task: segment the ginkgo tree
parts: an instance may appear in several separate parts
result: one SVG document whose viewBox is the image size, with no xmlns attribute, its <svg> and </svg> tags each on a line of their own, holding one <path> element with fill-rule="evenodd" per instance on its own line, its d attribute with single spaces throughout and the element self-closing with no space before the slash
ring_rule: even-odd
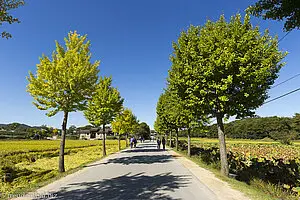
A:
<svg viewBox="0 0 300 200">
<path fill-rule="evenodd" d="M 99 69 L 98 71 L 99 60 L 91 64 L 90 41 L 87 41 L 87 35 L 81 36 L 76 32 L 70 32 L 65 40 L 65 48 L 56 41 L 56 49 L 52 55 L 52 60 L 44 54 L 40 59 L 40 63 L 37 66 L 37 70 L 35 75 L 31 72 L 29 72 L 27 91 L 34 97 L 34 105 L 41 110 L 47 110 L 47 116 L 51 117 L 55 115 L 59 112 L 63 112 L 64 117 L 63 118 L 61 140 L 59 158 L 59 172 L 65 172 L 64 161 L 65 138 L 68 115 L 70 112 L 81 111 L 86 108 L 87 101 L 92 95 L 95 90 L 97 84 Z"/>
<path fill-rule="evenodd" d="M 123 106 L 123 102 L 124 100 L 121 96 L 117 88 L 112 87 L 112 77 L 103 77 L 105 78 L 100 77 L 100 81 L 97 85 L 96 90 L 93 96 L 88 102 L 87 108 L 84 112 L 86 119 L 93 125 L 98 127 L 102 125 L 103 136 L 102 139 L 103 146 L 102 148 L 103 152 L 103 156 L 106 156 L 105 133 L 105 126 L 111 123 L 116 116 L 120 113 Z"/>
<path fill-rule="evenodd" d="M 181 99 L 177 96 L 176 91 L 171 90 L 169 86 L 159 98 L 157 105 L 156 110 L 157 117 L 155 125 L 157 130 L 170 132 L 170 136 L 172 130 L 176 130 L 176 148 L 178 151 L 178 133 L 179 129 L 183 129 L 187 130 L 188 142 L 188 156 L 192 155 L 191 154 L 191 142 L 190 133 L 191 129 L 197 126 L 202 125 L 207 122 L 207 116 L 202 111 L 201 113 L 199 108 L 197 113 L 187 105 L 186 106 L 186 101 Z"/>
<path fill-rule="evenodd" d="M 268 97 L 267 91 L 273 83 L 283 65 L 281 61 L 286 54 L 278 50 L 278 38 L 272 38 L 266 30 L 262 35 L 257 27 L 253 27 L 250 21 L 249 15 L 246 15 L 242 21 L 241 15 L 237 14 L 231 18 L 227 23 L 223 14 L 217 22 L 208 21 L 203 27 L 195 26 L 191 26 L 186 32 L 182 32 L 177 42 L 173 44 L 174 51 L 171 57 L 172 65 L 168 80 L 170 87 L 180 99 L 184 101 L 186 106 L 197 112 L 205 111 L 204 113 L 217 119 L 218 133 L 220 148 L 221 173 L 228 176 L 229 172 L 227 158 L 225 138 L 223 120 L 232 116 L 239 118 L 253 115 L 255 109 L 262 105 Z"/>
<path fill-rule="evenodd" d="M 157 133 L 162 134 L 167 132 L 168 130 L 168 128 L 164 122 L 161 115 L 157 115 L 155 120 L 154 123 L 154 129 Z"/>
<path fill-rule="evenodd" d="M 156 115 L 157 117 L 154 126 L 156 131 L 162 134 L 165 133 L 169 133 L 170 137 L 170 145 L 171 147 L 172 134 L 172 130 L 176 130 L 176 149 L 178 149 L 178 128 L 182 127 L 178 127 L 178 123 L 177 119 L 180 114 L 179 112 L 180 104 L 176 104 L 178 103 L 174 97 L 174 100 L 172 95 L 171 97 L 171 92 L 167 90 L 165 90 L 163 94 L 161 94 L 157 103 L 156 110 Z"/>
<path fill-rule="evenodd" d="M 127 108 L 125 108 L 116 118 L 112 123 L 112 127 L 113 131 L 118 133 L 120 139 L 120 135 L 125 135 L 126 145 L 127 147 L 128 145 L 128 134 L 134 134 L 136 131 L 138 127 L 139 123 L 137 117 L 133 114 L 131 110 Z"/>
<path fill-rule="evenodd" d="M 162 93 L 159 98 L 156 107 L 156 120 L 154 123 L 154 127 L 157 132 L 161 134 L 166 134 L 171 133 L 172 129 L 173 129 L 174 123 L 170 118 L 167 108 L 167 97 L 165 93 Z"/>
<path fill-rule="evenodd" d="M 121 113 L 119 113 L 116 117 L 111 123 L 112 130 L 113 132 L 118 134 L 118 148 L 120 152 L 121 148 L 121 144 L 120 141 L 123 130 L 122 132 L 122 124 L 123 122 L 122 117 L 123 117 Z"/>
</svg>

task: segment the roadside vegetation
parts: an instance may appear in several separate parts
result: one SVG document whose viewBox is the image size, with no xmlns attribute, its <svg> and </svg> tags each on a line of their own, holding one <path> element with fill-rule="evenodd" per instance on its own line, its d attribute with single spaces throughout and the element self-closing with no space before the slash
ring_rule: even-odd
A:
<svg viewBox="0 0 300 200">
<path fill-rule="evenodd" d="M 228 152 L 227 156 L 229 165 L 230 178 L 225 177 L 220 174 L 220 162 L 218 144 L 218 140 L 210 138 L 192 138 L 191 151 L 191 159 L 202 167 L 210 170 L 216 174 L 216 176 L 229 183 L 235 188 L 243 192 L 250 197 L 254 199 L 299 199 L 299 186 L 298 186 L 300 162 L 299 158 L 300 154 L 300 142 L 295 140 L 294 145 L 285 145 L 275 141 L 236 139 L 231 139 L 227 140 L 226 144 Z M 187 137 L 179 137 L 179 152 L 187 156 Z M 173 147 L 176 140 L 173 139 Z"/>
</svg>

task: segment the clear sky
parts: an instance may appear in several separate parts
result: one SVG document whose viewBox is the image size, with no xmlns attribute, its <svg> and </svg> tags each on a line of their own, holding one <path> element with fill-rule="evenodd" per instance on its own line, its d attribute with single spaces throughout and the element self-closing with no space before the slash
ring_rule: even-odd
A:
<svg viewBox="0 0 300 200">
<path fill-rule="evenodd" d="M 0 39 L 0 89 L 1 93 L 0 108 L 0 123 L 18 122 L 33 125 L 40 125 L 45 124 L 56 127 L 60 127 L 62 122 L 62 113 L 50 118 L 46 116 L 44 112 L 35 108 L 32 103 L 32 98 L 26 91 L 27 82 L 26 78 L 29 70 L 35 72 L 39 57 L 43 54 L 50 55 L 55 47 L 54 41 L 57 40 L 62 43 L 68 32 L 76 30 L 81 34 L 87 34 L 92 46 L 92 59 L 102 61 L 99 67 L 101 76 L 113 76 L 113 86 L 118 88 L 125 100 L 125 106 L 131 109 L 140 120 L 149 124 L 152 128 L 156 115 L 155 111 L 157 100 L 165 85 L 168 71 L 171 65 L 169 58 L 172 51 L 172 42 L 176 41 L 181 31 L 186 30 L 190 24 L 197 25 L 203 25 L 207 19 L 217 20 L 222 13 L 227 18 L 239 12 L 243 14 L 246 7 L 256 0 L 212 0 L 208 1 L 190 0 L 111 0 L 107 1 L 101 0 L 53 0 L 49 1 L 33 0 L 26 0 L 26 5 L 17 9 L 13 13 L 22 20 L 20 24 L 6 25 L 0 27 L 1 32 L 4 28 L 14 36 L 11 40 Z M 278 83 L 300 72 L 299 60 L 300 56 L 300 31 L 294 30 L 280 43 L 280 49 L 290 52 L 285 60 L 287 63 L 280 73 Z M 259 116 L 291 116 L 296 112 L 300 112 L 300 92 L 265 105 L 256 111 Z M 253 25 L 259 25 L 262 30 L 269 28 L 271 35 L 276 35 L 280 38 L 284 36 L 283 27 L 283 22 L 267 21 L 252 17 Z M 273 98 L 296 88 L 300 87 L 300 76 L 287 83 L 270 90 L 270 96 Z M 68 125 L 73 125 L 79 126 L 88 124 L 81 112 L 70 114 Z"/>
</svg>

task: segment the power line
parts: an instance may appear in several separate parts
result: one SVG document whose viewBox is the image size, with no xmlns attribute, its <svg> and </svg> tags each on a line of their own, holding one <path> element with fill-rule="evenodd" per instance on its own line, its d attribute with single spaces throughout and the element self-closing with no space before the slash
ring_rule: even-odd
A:
<svg viewBox="0 0 300 200">
<path fill-rule="evenodd" d="M 300 76 L 300 72 L 299 74 L 297 74 L 291 77 L 286 80 L 275 85 L 270 88 L 271 89 L 276 87 L 291 80 L 299 76 Z"/>
<path fill-rule="evenodd" d="M 300 88 L 298 88 L 294 90 L 284 94 L 280 96 L 270 100 L 263 103 L 263 105 L 271 102 L 281 98 L 288 95 L 298 91 L 300 90 Z"/>
<path fill-rule="evenodd" d="M 299 76 L 300 76 L 300 72 L 299 74 L 297 74 L 291 77 L 286 80 L 275 85 L 270 88 L 271 89 L 276 87 L 284 83 L 288 82 L 288 81 L 293 79 Z M 289 31 L 279 40 L 278 41 L 279 44 L 292 30 L 291 30 Z"/>
<path fill-rule="evenodd" d="M 286 33 L 282 38 L 278 40 L 278 44 L 279 43 L 292 31 L 290 31 Z"/>
</svg>

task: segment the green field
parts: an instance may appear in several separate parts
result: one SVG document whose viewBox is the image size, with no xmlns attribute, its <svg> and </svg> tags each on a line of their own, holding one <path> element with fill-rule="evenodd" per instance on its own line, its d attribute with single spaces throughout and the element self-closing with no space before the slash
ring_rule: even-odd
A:
<svg viewBox="0 0 300 200">
<path fill-rule="evenodd" d="M 34 187 L 39 184 L 57 176 L 58 174 L 58 158 L 60 141 L 49 141 L 42 140 L 38 141 L 0 141 L 0 174 L 1 178 L 0 187 L 0 193 L 5 194 L 9 194 L 16 193 L 25 189 L 26 190 Z M 87 163 L 94 161 L 102 157 L 102 141 L 96 140 L 66 140 L 65 161 L 65 168 L 67 172 L 82 166 Z M 118 151 L 118 142 L 115 140 L 106 140 L 107 155 Z M 125 141 L 121 141 L 121 147 L 125 149 Z"/>
</svg>

